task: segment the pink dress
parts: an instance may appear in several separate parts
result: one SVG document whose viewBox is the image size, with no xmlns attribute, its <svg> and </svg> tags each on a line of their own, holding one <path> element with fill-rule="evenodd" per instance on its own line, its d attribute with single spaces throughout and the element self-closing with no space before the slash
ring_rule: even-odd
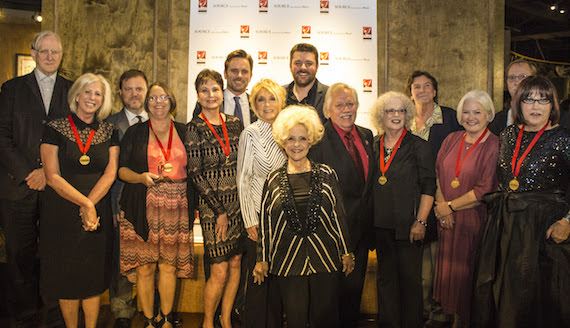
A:
<svg viewBox="0 0 570 328">
<path fill-rule="evenodd" d="M 187 173 L 186 169 L 187 159 L 185 147 L 180 138 L 176 136 L 173 140 L 169 161 L 173 166 L 172 172 L 162 172 L 162 175 L 173 180 L 172 182 L 159 183 L 147 188 L 146 205 L 149 236 L 146 242 L 136 233 L 132 224 L 123 217 L 119 218 L 121 233 L 121 271 L 132 283 L 136 282 L 136 267 L 151 263 L 166 263 L 175 267 L 177 278 L 191 278 L 193 273 L 193 236 L 192 227 L 188 214 L 188 203 L 186 195 L 187 184 L 186 179 Z M 148 141 L 148 168 L 150 173 L 158 174 L 159 161 L 164 161 L 164 157 L 159 146 L 156 141 Z"/>
<path fill-rule="evenodd" d="M 473 208 L 454 212 L 455 227 L 450 230 L 445 230 L 438 225 L 439 244 L 434 285 L 434 299 L 441 303 L 442 309 L 447 314 L 458 313 L 463 322 L 469 322 L 470 316 L 470 305 L 475 264 L 482 228 L 486 220 L 486 208 L 483 204 Z M 497 187 L 496 169 L 498 157 L 498 137 L 492 134 L 483 142 L 476 146 L 462 166 L 459 177 L 460 185 L 456 188 L 451 188 L 451 183 L 455 178 L 455 166 L 464 131 L 458 131 L 449 135 L 444 141 L 437 157 L 436 164 L 436 172 L 445 201 L 456 199 L 472 189 L 479 201 L 485 193 L 496 191 Z M 461 162 L 473 144 L 465 142 L 462 149 Z"/>
</svg>

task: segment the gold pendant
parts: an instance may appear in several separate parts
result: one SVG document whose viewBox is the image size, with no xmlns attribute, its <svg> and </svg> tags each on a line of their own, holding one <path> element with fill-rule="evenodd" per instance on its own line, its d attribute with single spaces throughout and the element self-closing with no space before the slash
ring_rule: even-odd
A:
<svg viewBox="0 0 570 328">
<path fill-rule="evenodd" d="M 516 179 L 515 177 L 514 179 L 512 179 L 509 183 L 509 188 L 514 191 L 518 189 L 519 187 L 519 183 Z"/>
<path fill-rule="evenodd" d="M 172 164 L 167 162 L 163 166 L 163 171 L 167 173 L 171 172 L 173 170 L 173 166 Z"/>
<path fill-rule="evenodd" d="M 451 187 L 455 189 L 455 188 L 459 187 L 460 183 L 457 177 L 451 182 Z"/>
<path fill-rule="evenodd" d="M 84 154 L 85 155 L 82 155 L 79 159 L 80 164 L 86 166 L 84 165 L 88 165 L 90 162 L 90 158 L 89 156 Z"/>
<path fill-rule="evenodd" d="M 386 177 L 384 176 L 386 175 L 381 175 L 383 176 L 379 177 L 378 181 L 380 185 L 385 185 L 387 182 L 388 181 Z"/>
<path fill-rule="evenodd" d="M 226 156 L 226 158 L 225 165 L 227 166 L 231 165 L 230 164 L 229 156 Z"/>
</svg>

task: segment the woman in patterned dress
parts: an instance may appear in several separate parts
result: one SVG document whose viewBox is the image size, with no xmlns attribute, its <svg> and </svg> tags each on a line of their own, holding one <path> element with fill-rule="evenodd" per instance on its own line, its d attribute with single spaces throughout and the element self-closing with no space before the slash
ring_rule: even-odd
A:
<svg viewBox="0 0 570 328">
<path fill-rule="evenodd" d="M 259 227 L 259 215 L 261 207 L 261 199 L 263 186 L 268 175 L 274 170 L 280 167 L 285 163 L 286 159 L 284 154 L 274 140 L 272 133 L 272 125 L 285 104 L 286 93 L 284 89 L 275 82 L 269 79 L 263 79 L 252 88 L 250 102 L 258 120 L 245 128 L 240 137 L 237 168 L 237 185 L 239 193 L 241 211 L 248 237 L 245 242 L 246 248 L 246 257 L 248 274 L 245 301 L 245 318 L 244 323 L 245 327 L 266 327 L 267 302 L 267 284 L 259 285 L 254 283 L 252 274 L 256 261 L 256 251 Z M 273 317 L 268 315 L 268 319 Z"/>
<path fill-rule="evenodd" d="M 149 87 L 144 104 L 149 116 L 148 121 L 131 126 L 126 132 L 121 143 L 121 147 L 119 176 L 125 183 L 120 202 L 125 214 L 119 218 L 121 245 L 121 271 L 132 282 L 136 282 L 139 297 L 145 318 L 145 327 L 162 327 L 169 328 L 173 327 L 172 312 L 177 278 L 191 278 L 193 270 L 193 236 L 189 219 L 189 208 L 194 209 L 188 197 L 192 193 L 187 190 L 187 157 L 183 140 L 185 133 L 185 124 L 172 121 L 176 107 L 176 99 L 170 89 L 164 83 L 155 83 Z M 154 317 L 155 276 L 158 267 L 158 290 L 160 297 L 160 317 Z"/>
<path fill-rule="evenodd" d="M 204 293 L 204 303 L 205 311 L 203 327 L 213 328 L 215 311 L 221 300 L 222 304 L 220 320 L 223 328 L 231 328 L 231 313 L 240 278 L 241 258 L 243 247 L 244 228 L 240 210 L 236 181 L 237 153 L 239 138 L 243 125 L 237 117 L 220 113 L 219 109 L 223 101 L 223 81 L 221 75 L 216 71 L 205 69 L 198 74 L 195 83 L 199 103 L 202 109 L 200 114 L 187 125 L 186 147 L 188 155 L 188 174 L 199 195 L 198 208 L 204 241 L 205 257 L 209 263 L 211 275 L 206 282 Z"/>
<path fill-rule="evenodd" d="M 103 76 L 89 73 L 79 77 L 69 90 L 68 99 L 72 114 L 65 118 L 57 119 L 48 123 L 40 150 L 48 187 L 42 205 L 42 223 L 40 227 L 40 236 L 42 243 L 40 250 L 42 295 L 49 301 L 58 299 L 65 322 L 67 327 L 77 327 L 80 303 L 85 317 L 85 327 L 96 327 L 100 303 L 100 296 L 109 286 L 110 260 L 113 229 L 110 196 L 109 190 L 116 177 L 119 153 L 118 136 L 113 124 L 102 121 L 110 114 L 112 103 L 110 86 Z"/>
</svg>

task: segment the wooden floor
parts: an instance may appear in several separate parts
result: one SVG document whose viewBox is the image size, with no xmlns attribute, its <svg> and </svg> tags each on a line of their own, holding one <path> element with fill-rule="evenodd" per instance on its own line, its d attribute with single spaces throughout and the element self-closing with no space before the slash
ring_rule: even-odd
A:
<svg viewBox="0 0 570 328">
<path fill-rule="evenodd" d="M 176 328 L 197 328 L 201 325 L 203 317 L 203 313 L 181 313 L 180 315 L 183 320 L 182 326 Z M 109 305 L 102 305 L 100 312 L 97 327 L 104 328 L 112 328 L 114 323 L 114 317 L 110 310 Z M 364 328 L 371 328 L 376 327 L 376 323 L 372 317 L 362 316 L 358 326 Z M 142 313 L 136 313 L 132 323 L 131 328 L 143 328 L 143 324 L 144 322 Z M 5 328 L 12 328 L 7 318 L 3 317 L 0 317 L 0 327 Z M 240 328 L 240 324 L 234 324 L 234 328 Z M 38 328 L 43 328 L 43 325 L 38 325 Z"/>
</svg>

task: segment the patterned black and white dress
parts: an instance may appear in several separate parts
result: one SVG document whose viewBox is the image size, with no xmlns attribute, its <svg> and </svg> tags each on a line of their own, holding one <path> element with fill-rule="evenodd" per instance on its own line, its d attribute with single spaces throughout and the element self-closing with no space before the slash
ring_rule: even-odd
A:
<svg viewBox="0 0 570 328">
<path fill-rule="evenodd" d="M 187 125 L 186 148 L 188 156 L 188 175 L 199 194 L 198 209 L 204 241 L 205 254 L 211 263 L 218 263 L 226 261 L 238 254 L 242 253 L 244 230 L 241 214 L 236 181 L 236 172 L 239 137 L 244 125 L 236 116 L 226 115 L 226 124 L 230 147 L 229 164 L 226 164 L 226 157 L 223 149 L 216 137 L 210 130 L 205 121 L 200 117 L 196 117 Z M 224 242 L 216 240 L 215 233 L 216 221 L 219 215 L 227 212 L 228 219 L 227 238 Z M 221 124 L 212 126 L 225 144 L 223 130 Z"/>
<path fill-rule="evenodd" d="M 82 220 L 79 215 L 79 206 L 63 198 L 48 186 L 42 201 L 41 223 L 40 228 L 41 288 L 43 297 L 51 301 L 59 299 L 78 299 L 98 295 L 108 289 L 111 267 L 112 234 L 113 229 L 110 193 L 103 197 L 96 205 L 97 214 L 100 218 L 100 227 L 95 231 L 85 231 L 82 226 Z M 71 114 L 83 145 L 87 140 L 91 129 L 96 131 L 87 154 L 90 158 L 90 162 L 87 166 L 79 164 L 80 151 L 67 118 L 63 118 L 52 121 L 48 124 L 44 134 L 43 143 L 58 146 L 58 158 L 61 176 L 81 193 L 87 196 L 106 170 L 109 158 L 109 147 L 119 146 L 118 133 L 112 123 L 95 121 L 89 124 L 81 121 L 75 114 Z"/>
</svg>

